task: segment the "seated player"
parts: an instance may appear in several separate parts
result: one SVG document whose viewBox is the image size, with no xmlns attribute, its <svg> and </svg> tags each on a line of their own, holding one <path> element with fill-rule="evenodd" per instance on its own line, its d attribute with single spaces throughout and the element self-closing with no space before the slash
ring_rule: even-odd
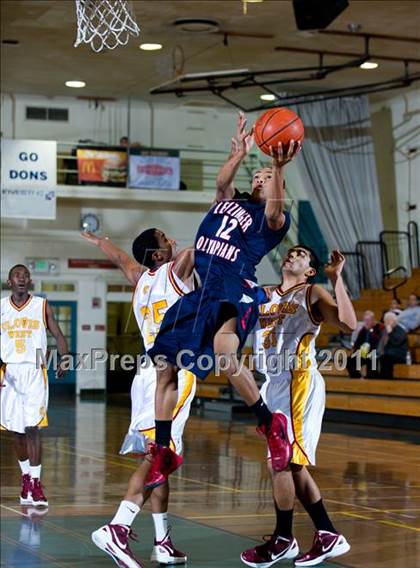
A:
<svg viewBox="0 0 420 568">
<path fill-rule="evenodd" d="M 2 364 L 0 382 L 0 428 L 14 433 L 14 444 L 22 474 L 20 503 L 47 507 L 48 503 L 40 480 L 42 467 L 41 462 L 42 447 L 40 433 L 40 429 L 48 426 L 47 412 L 48 404 L 48 384 L 47 371 L 41 364 L 47 350 L 47 328 L 54 336 L 61 359 L 57 371 L 57 378 L 64 376 L 66 369 L 64 355 L 68 354 L 67 343 L 55 319 L 51 308 L 46 299 L 30 294 L 29 290 L 32 283 L 30 273 L 26 266 L 19 264 L 10 269 L 7 283 L 13 292 L 10 296 L 1 300 L 1 360 Z"/>
<path fill-rule="evenodd" d="M 273 290 L 271 300 L 260 307 L 260 315 L 254 338 L 254 353 L 259 371 L 265 375 L 266 380 L 261 389 L 262 396 L 271 412 L 282 412 L 287 418 L 288 437 L 292 442 L 293 453 L 290 466 L 282 472 L 273 471 L 270 455 L 268 464 L 272 474 L 274 500 L 277 522 L 273 535 L 266 543 L 246 551 L 240 557 L 247 566 L 267 568 L 282 560 L 295 559 L 295 566 L 314 566 L 348 551 L 350 547 L 345 538 L 335 529 L 324 507 L 318 487 L 307 469 L 307 465 L 315 465 L 315 453 L 320 433 L 325 404 L 325 382 L 317 369 L 315 343 L 322 321 L 331 323 L 350 333 L 357 325 L 356 316 L 350 299 L 347 294 L 341 274 L 345 261 L 344 256 L 338 251 L 332 251 L 330 264 L 325 267 L 325 272 L 334 287 L 336 302 L 322 286 L 307 284 L 318 270 L 319 262 L 311 248 L 299 245 L 290 249 L 282 265 L 282 284 Z M 299 556 L 299 548 L 292 531 L 293 511 L 296 495 L 314 522 L 316 530 L 312 548 L 306 553 Z"/>
<path fill-rule="evenodd" d="M 133 298 L 133 309 L 146 349 L 152 347 L 165 311 L 181 297 L 193 289 L 193 251 L 188 248 L 176 255 L 176 243 L 166 237 L 162 231 L 148 228 L 133 241 L 133 253 L 135 260 L 120 249 L 107 238 L 88 233 L 82 233 L 83 237 L 101 249 L 122 271 L 130 283 L 136 287 Z M 155 539 L 151 559 L 162 564 L 178 564 L 187 562 L 187 556 L 173 547 L 168 524 L 169 483 L 163 478 L 159 486 L 143 488 L 138 482 L 139 472 L 135 471 L 129 480 L 127 492 L 112 520 L 92 533 L 93 542 L 112 557 L 119 566 L 141 567 L 129 547 L 129 538 L 132 533 L 131 526 L 145 501 L 150 498 L 155 531 Z M 149 441 L 154 440 L 154 402 L 156 386 L 156 371 L 150 360 L 148 367 L 140 368 L 133 381 L 131 391 L 132 412 L 130 427 L 120 453 L 147 454 Z M 179 386 L 179 395 L 174 413 L 174 423 L 171 446 L 177 454 L 182 454 L 182 435 L 195 392 L 195 377 L 187 371 L 181 369 L 178 374 Z"/>
<path fill-rule="evenodd" d="M 154 345 L 148 352 L 152 358 L 164 356 L 167 365 L 158 370 L 158 381 L 156 395 L 156 452 L 150 472 L 151 478 L 169 475 L 176 465 L 176 457 L 169 448 L 173 413 L 177 398 L 177 368 L 188 366 L 200 379 L 205 377 L 218 357 L 230 381 L 256 415 L 260 432 L 266 436 L 273 459 L 273 467 L 277 470 L 286 467 L 291 455 L 286 430 L 286 422 L 281 414 L 272 414 L 263 401 L 251 372 L 238 364 L 237 352 L 244 344 L 249 331 L 253 328 L 258 317 L 258 305 L 265 299 L 260 296 L 255 280 L 256 267 L 264 256 L 282 241 L 290 225 L 290 214 L 285 210 L 284 167 L 300 150 L 300 145 L 292 140 L 285 156 L 281 145 L 272 152 L 272 167 L 258 170 L 252 178 L 252 194 L 240 194 L 234 188 L 234 178 L 243 160 L 249 152 L 253 143 L 252 129 L 247 133 L 245 115 L 239 114 L 237 138 L 233 145 L 231 155 L 217 177 L 216 201 L 199 227 L 195 242 L 195 268 L 201 280 L 202 288 L 185 296 L 167 312 Z M 206 364 L 202 365 L 203 357 L 207 358 Z M 145 466 L 144 475 L 149 472 Z"/>
</svg>

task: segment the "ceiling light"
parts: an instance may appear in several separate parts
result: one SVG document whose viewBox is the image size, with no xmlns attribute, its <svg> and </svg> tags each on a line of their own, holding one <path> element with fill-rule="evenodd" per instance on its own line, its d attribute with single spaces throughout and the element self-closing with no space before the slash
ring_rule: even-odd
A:
<svg viewBox="0 0 420 568">
<path fill-rule="evenodd" d="M 366 61 L 360 65 L 361 70 L 362 69 L 369 70 L 375 69 L 380 65 L 376 62 L 372 61 Z"/>
<path fill-rule="evenodd" d="M 260 95 L 260 99 L 264 101 L 272 101 L 276 100 L 276 95 L 267 93 L 265 94 Z"/>
<path fill-rule="evenodd" d="M 162 49 L 162 44 L 156 43 L 144 43 L 139 46 L 140 49 L 148 51 L 153 51 Z"/>
<path fill-rule="evenodd" d="M 66 81 L 65 84 L 67 87 L 74 88 L 82 88 L 86 86 L 86 84 L 84 81 L 74 80 L 69 80 L 71 81 Z"/>
<path fill-rule="evenodd" d="M 350 32 L 354 33 L 358 33 L 362 29 L 362 25 L 358 23 L 354 22 L 350 22 L 347 24 L 347 28 Z"/>
<path fill-rule="evenodd" d="M 188 32 L 197 33 L 204 33 L 215 32 L 219 30 L 219 25 L 217 21 L 212 19 L 204 18 L 177 18 L 172 24 L 184 31 Z"/>
</svg>

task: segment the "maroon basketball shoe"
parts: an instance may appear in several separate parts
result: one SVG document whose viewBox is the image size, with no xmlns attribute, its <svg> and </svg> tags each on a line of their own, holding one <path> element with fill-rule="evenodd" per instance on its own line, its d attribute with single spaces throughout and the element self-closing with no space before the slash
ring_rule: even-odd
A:
<svg viewBox="0 0 420 568">
<path fill-rule="evenodd" d="M 267 541 L 265 543 L 256 547 L 247 550 L 242 553 L 240 557 L 243 562 L 247 565 L 254 568 L 269 568 L 279 561 L 296 558 L 299 553 L 299 548 L 296 540 L 293 536 L 289 539 L 274 534 L 273 536 L 263 538 Z"/>
<path fill-rule="evenodd" d="M 167 565 L 178 564 L 185 564 L 187 561 L 187 556 L 184 552 L 179 551 L 173 546 L 170 535 L 168 531 L 165 537 L 162 541 L 158 541 L 155 539 L 154 543 L 154 547 L 151 556 L 151 561 L 156 562 Z"/>
<path fill-rule="evenodd" d="M 315 532 L 312 548 L 307 552 L 299 556 L 295 561 L 295 566 L 303 567 L 308 566 L 315 566 L 323 562 L 328 559 L 336 557 L 346 553 L 350 550 L 350 546 L 343 535 L 321 530 Z"/>
<path fill-rule="evenodd" d="M 32 505 L 37 506 L 41 506 L 48 507 L 48 501 L 44 493 L 42 484 L 38 478 L 33 478 L 31 484 Z"/>
<path fill-rule="evenodd" d="M 279 472 L 285 470 L 288 466 L 292 457 L 292 446 L 289 440 L 287 430 L 287 417 L 281 412 L 272 414 L 272 422 L 270 428 L 267 428 L 265 424 L 256 429 L 257 431 L 265 435 L 268 445 L 270 453 L 273 471 Z"/>
<path fill-rule="evenodd" d="M 30 474 L 23 474 L 21 477 L 21 487 L 20 500 L 20 504 L 24 505 L 27 504 L 32 504 L 31 483 L 31 479 Z"/>
<path fill-rule="evenodd" d="M 114 524 L 107 524 L 94 531 L 91 536 L 94 544 L 110 556 L 120 568 L 142 568 L 141 564 L 135 557 L 129 546 L 129 538 L 136 539 L 136 536 L 130 528 L 124 525 Z"/>
<path fill-rule="evenodd" d="M 151 468 L 145 482 L 145 488 L 152 488 L 164 483 L 171 473 L 172 473 L 182 465 L 183 461 L 182 456 L 177 455 L 174 451 L 167 447 L 157 445 L 153 443 L 150 447 L 150 454 L 153 460 Z"/>
</svg>

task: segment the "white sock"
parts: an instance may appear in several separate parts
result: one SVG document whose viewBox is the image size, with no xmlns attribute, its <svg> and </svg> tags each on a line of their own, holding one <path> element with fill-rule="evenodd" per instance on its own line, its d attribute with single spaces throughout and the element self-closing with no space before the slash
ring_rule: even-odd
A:
<svg viewBox="0 0 420 568">
<path fill-rule="evenodd" d="M 168 513 L 153 513 L 152 515 L 155 528 L 155 538 L 157 542 L 161 542 L 165 537 L 168 531 Z"/>
<path fill-rule="evenodd" d="M 36 466 L 30 466 L 30 474 L 33 480 L 34 479 L 40 479 L 41 475 L 41 470 L 42 466 L 40 465 Z"/>
<path fill-rule="evenodd" d="M 22 461 L 18 460 L 19 465 L 22 473 L 22 475 L 29 474 L 30 474 L 30 464 L 29 459 Z"/>
<path fill-rule="evenodd" d="M 140 507 L 134 503 L 129 501 L 123 500 L 120 504 L 118 509 L 110 524 L 119 524 L 129 526 L 132 524 L 135 518 L 140 511 Z"/>
</svg>

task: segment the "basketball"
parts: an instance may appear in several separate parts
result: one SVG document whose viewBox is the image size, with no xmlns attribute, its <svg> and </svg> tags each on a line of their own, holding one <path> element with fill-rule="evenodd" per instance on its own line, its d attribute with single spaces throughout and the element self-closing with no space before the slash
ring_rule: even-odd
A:
<svg viewBox="0 0 420 568">
<path fill-rule="evenodd" d="M 283 107 L 270 109 L 263 113 L 257 120 L 254 126 L 254 133 L 255 141 L 261 151 L 270 156 L 270 147 L 277 147 L 280 142 L 283 144 L 285 152 L 287 151 L 290 140 L 298 141 L 302 142 L 304 135 L 304 126 L 300 118 L 293 110 Z"/>
</svg>

